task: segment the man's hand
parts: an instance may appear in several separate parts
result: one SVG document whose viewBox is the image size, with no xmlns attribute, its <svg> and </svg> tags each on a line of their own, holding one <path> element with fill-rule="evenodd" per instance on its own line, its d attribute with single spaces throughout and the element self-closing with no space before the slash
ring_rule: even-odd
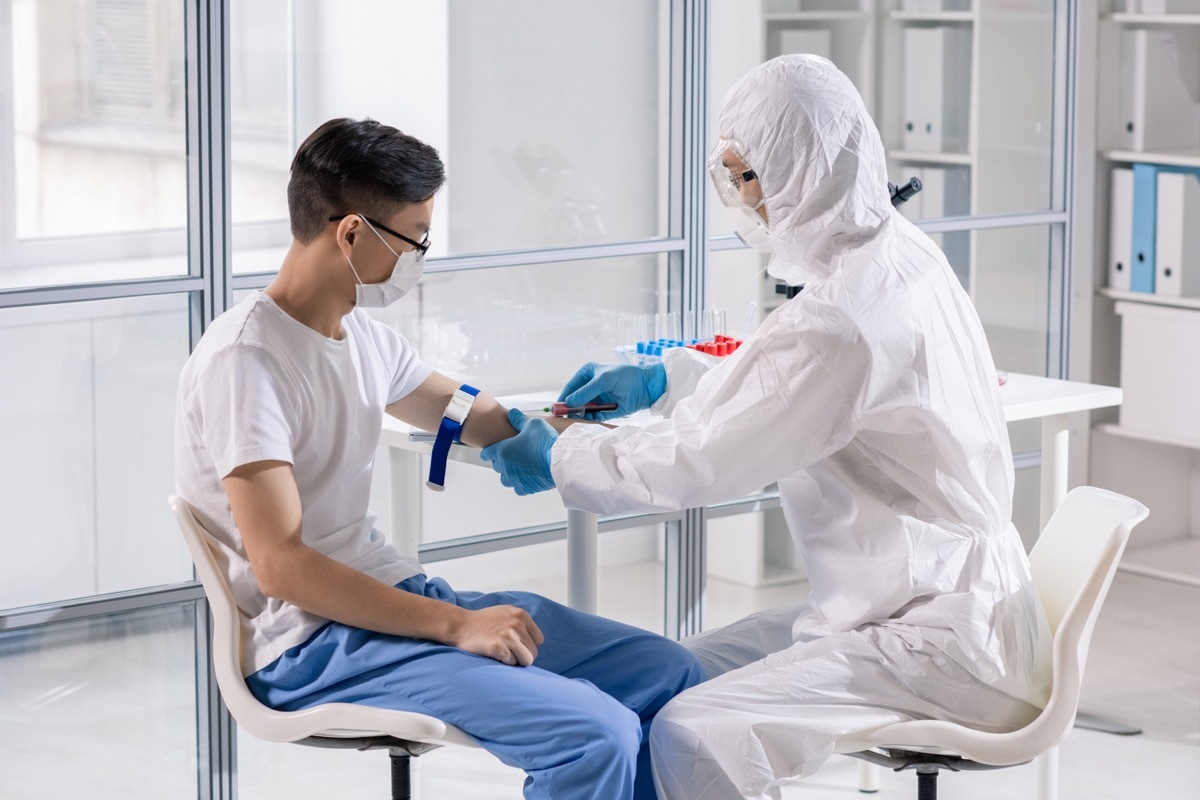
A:
<svg viewBox="0 0 1200 800">
<path fill-rule="evenodd" d="M 555 486 L 551 470 L 551 450 L 558 434 L 545 420 L 539 418 L 529 419 L 519 409 L 510 409 L 508 416 L 509 423 L 518 431 L 518 435 L 484 448 L 480 454 L 480 459 L 491 463 L 493 469 L 500 474 L 502 484 L 515 490 L 517 494 L 522 496 L 551 489 Z"/>
<path fill-rule="evenodd" d="M 453 634 L 450 644 L 465 651 L 494 659 L 508 665 L 531 666 L 536 659 L 539 645 L 544 642 L 544 636 L 527 611 L 514 606 L 502 605 L 473 611 L 468 611 L 463 622 Z"/>
</svg>

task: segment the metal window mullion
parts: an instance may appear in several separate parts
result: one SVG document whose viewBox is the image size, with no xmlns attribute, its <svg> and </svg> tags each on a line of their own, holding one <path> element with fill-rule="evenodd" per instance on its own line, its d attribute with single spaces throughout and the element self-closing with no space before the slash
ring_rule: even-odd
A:
<svg viewBox="0 0 1200 800">
<path fill-rule="evenodd" d="M 1043 211 L 976 216 L 952 217 L 912 221 L 915 226 L 927 233 L 946 233 L 981 230 L 1005 229 L 1063 224 L 1069 222 L 1069 214 L 1065 211 L 1047 210 Z M 735 235 L 714 235 L 708 239 L 708 247 L 711 252 L 742 249 L 749 249 Z"/>
<path fill-rule="evenodd" d="M 134 590 L 97 597 L 93 596 L 81 599 L 23 607 L 0 611 L 0 631 L 5 631 L 49 625 L 84 619 L 101 617 L 192 601 L 204 597 L 203 590 L 197 582 L 187 583 L 145 590 Z"/>
<path fill-rule="evenodd" d="M 188 260 L 189 274 L 203 278 L 205 286 L 200 322 L 202 329 L 231 305 L 231 288 L 228 278 L 231 271 L 230 155 L 229 0 L 190 0 L 187 9 L 187 112 Z M 193 331 L 193 339 L 200 333 Z"/>
<path fill-rule="evenodd" d="M 1054 148 L 1056 168 L 1051 172 L 1054 183 L 1053 200 L 1066 212 L 1066 219 L 1061 228 L 1052 228 L 1051 241 L 1055 243 L 1051 252 L 1051 286 L 1048 327 L 1047 375 L 1067 379 L 1070 373 L 1068 333 L 1071 323 L 1072 270 L 1068 266 L 1073 263 L 1075 234 L 1075 150 L 1078 98 L 1079 0 L 1059 0 L 1055 5 L 1055 91 Z"/>
<path fill-rule="evenodd" d="M 15 78 L 12 54 L 14 50 L 13 43 L 14 32 L 11 0 L 0 0 L 0 43 L 4 43 L 0 50 L 7 55 L 0 59 L 0 136 L 0 210 L 0 254 L 16 245 L 16 169 L 15 146 Z"/>
<path fill-rule="evenodd" d="M 193 295 L 191 306 L 191 341 L 194 348 L 207 325 L 231 305 L 231 274 L 230 143 L 230 0 L 187 0 L 185 21 L 187 144 L 187 250 L 189 275 L 201 278 L 201 290 Z M 236 728 L 217 691 L 210 653 L 211 623 L 206 603 L 197 603 L 196 636 L 197 755 L 197 788 L 199 800 L 236 800 Z"/>
<path fill-rule="evenodd" d="M 544 248 L 516 251 L 505 251 L 433 258 L 426 261 L 426 272 L 433 273 L 550 263 L 579 261 L 628 256 L 677 252 L 685 249 L 686 243 L 680 238 L 660 238 L 653 239 L 553 248 Z"/>
<path fill-rule="evenodd" d="M 85 284 L 76 284 L 57 287 L 39 287 L 27 289 L 13 289 L 0 291 L 0 309 L 48 305 L 133 297 L 194 292 L 203 288 L 202 281 L 193 277 L 182 277 Z"/>
<path fill-rule="evenodd" d="M 684 248 L 670 258 L 667 279 L 668 310 L 685 313 L 703 309 L 706 302 L 706 269 L 707 247 L 704 180 L 707 133 L 707 90 L 709 5 L 707 0 L 674 0 L 671 4 L 670 39 L 670 87 L 669 184 L 668 221 L 669 235 L 683 239 Z M 665 635 L 676 639 L 701 629 L 703 612 L 705 515 L 703 509 L 690 509 L 679 522 L 667 523 L 664 564 L 665 586 Z"/>
<path fill-rule="evenodd" d="M 664 579 L 666 590 L 664 609 L 664 636 L 677 640 L 703 630 L 706 578 L 706 528 L 707 510 L 703 508 L 688 509 L 681 521 L 666 524 Z"/>
<path fill-rule="evenodd" d="M 659 238 L 626 242 L 608 243 L 561 248 L 543 248 L 531 250 L 505 251 L 433 258 L 426 261 L 425 274 L 434 274 L 486 269 L 540 265 L 632 256 L 681 253 L 687 246 L 682 238 Z M 275 272 L 241 273 L 231 277 L 231 290 L 261 288 L 273 279 Z"/>
</svg>

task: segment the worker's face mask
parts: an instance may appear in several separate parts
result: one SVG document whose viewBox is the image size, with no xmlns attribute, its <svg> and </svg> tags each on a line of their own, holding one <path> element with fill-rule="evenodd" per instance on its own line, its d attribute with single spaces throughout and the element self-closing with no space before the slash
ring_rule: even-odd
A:
<svg viewBox="0 0 1200 800">
<path fill-rule="evenodd" d="M 395 266 L 390 276 L 383 282 L 371 284 L 363 283 L 348 256 L 345 256 L 358 283 L 356 287 L 356 304 L 361 307 L 380 308 L 390 305 L 406 295 L 416 284 L 422 276 L 425 250 L 419 246 L 398 255 L 366 217 L 359 215 L 396 258 Z"/>
<path fill-rule="evenodd" d="M 741 144 L 734 139 L 722 138 L 708 160 L 708 170 L 719 198 L 727 210 L 734 225 L 734 232 L 742 242 L 756 249 L 766 252 L 772 252 L 767 222 L 762 211 L 765 207 L 765 200 L 757 174 L 749 167 Z"/>
</svg>

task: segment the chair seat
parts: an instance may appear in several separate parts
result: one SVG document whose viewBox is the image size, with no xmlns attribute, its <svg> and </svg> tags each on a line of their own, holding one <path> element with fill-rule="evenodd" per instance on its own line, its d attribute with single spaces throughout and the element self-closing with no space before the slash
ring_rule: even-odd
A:
<svg viewBox="0 0 1200 800">
<path fill-rule="evenodd" d="M 275 742 L 292 742 L 329 747 L 344 746 L 337 740 L 362 740 L 388 738 L 412 745 L 413 754 L 443 743 L 476 748 L 481 747 L 475 740 L 455 727 L 428 715 L 346 703 L 328 703 L 297 711 L 280 711 L 264 705 L 252 695 L 242 675 L 239 612 L 226 577 L 215 559 L 209 535 L 200 525 L 185 502 L 177 497 L 170 497 L 169 502 L 182 532 L 207 597 L 212 614 L 213 670 L 225 705 L 239 725 L 257 738 Z"/>
</svg>

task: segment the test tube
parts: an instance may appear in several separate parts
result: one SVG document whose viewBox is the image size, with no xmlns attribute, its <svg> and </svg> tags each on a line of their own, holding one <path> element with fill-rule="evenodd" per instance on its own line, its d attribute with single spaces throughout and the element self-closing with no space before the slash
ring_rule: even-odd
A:
<svg viewBox="0 0 1200 800">
<path fill-rule="evenodd" d="M 714 309 L 714 327 L 713 329 L 714 339 L 716 334 L 727 334 L 726 319 L 726 315 L 724 309 Z"/>
</svg>

